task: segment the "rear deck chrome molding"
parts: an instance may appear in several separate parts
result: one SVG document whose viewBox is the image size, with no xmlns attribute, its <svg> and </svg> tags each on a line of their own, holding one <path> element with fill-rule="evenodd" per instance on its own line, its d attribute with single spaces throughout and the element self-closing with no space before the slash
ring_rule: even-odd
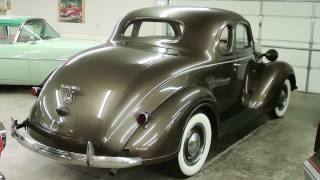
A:
<svg viewBox="0 0 320 180">
<path fill-rule="evenodd" d="M 117 168 L 115 169 L 123 168 L 127 168 L 137 166 L 142 164 L 142 158 L 138 157 L 122 157 L 100 156 L 94 156 L 94 148 L 91 142 L 89 141 L 87 146 L 87 150 L 86 154 L 75 153 L 54 148 L 47 146 L 35 140 L 26 133 L 28 132 L 25 131 L 21 133 L 21 130 L 18 130 L 17 127 L 18 124 L 14 121 L 12 121 L 11 132 L 12 137 L 16 139 L 19 143 L 28 149 L 41 155 L 58 161 L 67 163 L 75 165 L 91 167 L 106 168 Z"/>
</svg>

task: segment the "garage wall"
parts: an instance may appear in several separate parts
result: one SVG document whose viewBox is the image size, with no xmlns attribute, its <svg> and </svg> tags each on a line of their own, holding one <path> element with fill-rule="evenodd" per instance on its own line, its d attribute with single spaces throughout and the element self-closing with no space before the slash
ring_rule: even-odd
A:
<svg viewBox="0 0 320 180">
<path fill-rule="evenodd" d="M 256 41 L 260 42 L 264 51 L 271 48 L 276 48 L 279 53 L 279 60 L 286 61 L 293 65 L 296 73 L 298 86 L 300 91 L 313 92 L 320 93 L 320 85 L 319 81 L 320 73 L 320 0 L 314 0 L 244 0 L 192 0 L 169 0 L 169 5 L 182 6 L 196 6 L 220 8 L 235 11 L 243 15 L 251 24 Z"/>
<path fill-rule="evenodd" d="M 131 10 L 140 8 L 144 7 L 155 6 L 156 4 L 156 0 L 118 0 L 114 1 L 108 0 L 85 0 L 85 23 L 81 24 L 73 23 L 64 23 L 58 22 L 58 0 L 12 0 L 12 10 L 6 13 L 9 14 L 27 16 L 32 16 L 45 18 L 48 22 L 58 30 L 63 36 L 75 38 L 90 39 L 107 39 L 112 32 L 118 20 Z"/>
</svg>

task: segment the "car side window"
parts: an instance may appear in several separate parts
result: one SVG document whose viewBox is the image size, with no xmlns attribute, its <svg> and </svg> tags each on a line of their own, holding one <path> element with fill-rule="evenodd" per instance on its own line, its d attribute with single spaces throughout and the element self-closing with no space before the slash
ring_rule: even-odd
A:
<svg viewBox="0 0 320 180">
<path fill-rule="evenodd" d="M 25 42 L 39 40 L 43 39 L 44 40 L 50 39 L 57 38 L 60 36 L 46 21 L 40 19 L 36 19 L 34 20 L 30 20 L 26 22 L 24 26 L 23 26 L 19 37 L 18 38 L 18 42 Z"/>
<path fill-rule="evenodd" d="M 0 41 L 7 41 L 6 28 L 6 26 L 0 26 Z"/>
<path fill-rule="evenodd" d="M 232 27 L 228 25 L 229 26 L 225 26 L 222 31 L 220 36 L 218 44 L 218 48 L 222 53 L 226 53 L 231 49 L 232 41 Z"/>
<path fill-rule="evenodd" d="M 18 31 L 18 27 L 13 26 L 9 26 L 11 27 L 7 27 L 9 28 L 8 31 L 9 40 L 10 42 L 14 42 L 15 38 L 16 35 Z"/>
<path fill-rule="evenodd" d="M 241 50 L 246 49 L 252 46 L 252 43 L 248 35 L 250 34 L 249 31 L 249 27 L 244 24 L 238 24 L 236 27 L 236 41 L 235 45 L 237 50 Z"/>
<path fill-rule="evenodd" d="M 134 24 L 130 24 L 126 29 L 124 33 L 124 36 L 127 37 L 131 37 L 132 36 Z"/>
</svg>

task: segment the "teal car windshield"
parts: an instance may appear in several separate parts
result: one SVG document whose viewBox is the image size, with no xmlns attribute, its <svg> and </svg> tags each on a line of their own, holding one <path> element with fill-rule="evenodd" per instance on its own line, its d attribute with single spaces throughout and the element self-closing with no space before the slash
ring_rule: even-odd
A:
<svg viewBox="0 0 320 180">
<path fill-rule="evenodd" d="M 34 19 L 36 20 L 30 20 L 26 22 L 23 26 L 20 34 L 17 40 L 17 42 L 26 42 L 32 40 L 44 40 L 56 38 L 60 37 L 60 35 L 47 23 L 43 20 L 39 19 Z"/>
</svg>

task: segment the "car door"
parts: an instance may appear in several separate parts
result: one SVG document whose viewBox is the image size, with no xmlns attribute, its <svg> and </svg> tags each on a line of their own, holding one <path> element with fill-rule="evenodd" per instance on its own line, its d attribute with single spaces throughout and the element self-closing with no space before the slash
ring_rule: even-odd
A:
<svg viewBox="0 0 320 180">
<path fill-rule="evenodd" d="M 235 80 L 235 69 L 233 64 L 236 59 L 234 52 L 234 29 L 232 24 L 227 24 L 221 27 L 217 35 L 217 38 L 214 49 L 214 53 L 216 64 L 213 69 L 214 76 L 211 76 L 209 85 L 211 85 L 214 94 L 217 99 L 218 105 L 219 105 L 219 109 L 222 114 L 225 112 L 229 111 L 232 106 L 235 102 L 235 98 L 234 93 L 239 90 L 234 88 L 236 83 Z M 222 119 L 227 119 L 226 117 Z"/>
<path fill-rule="evenodd" d="M 7 40 L 5 43 L 1 43 L 0 46 L 0 84 L 28 84 L 30 79 L 29 70 L 29 66 L 28 62 L 25 58 L 26 55 L 29 49 L 30 44 L 26 43 L 14 43 L 18 29 L 18 27 L 10 26 L 9 28 L 7 25 L 6 30 L 7 36 Z"/>
<path fill-rule="evenodd" d="M 248 85 L 249 79 L 253 75 L 249 75 L 252 71 L 254 67 L 255 63 L 254 56 L 254 47 L 253 38 L 250 26 L 246 21 L 241 21 L 236 23 L 235 28 L 235 41 L 234 52 L 236 59 L 233 63 L 235 70 L 235 81 L 234 88 L 240 90 L 236 92 L 235 97 L 239 101 L 238 106 L 246 107 L 250 97 L 250 92 L 252 91 Z M 238 110 L 242 110 L 239 107 Z"/>
</svg>

